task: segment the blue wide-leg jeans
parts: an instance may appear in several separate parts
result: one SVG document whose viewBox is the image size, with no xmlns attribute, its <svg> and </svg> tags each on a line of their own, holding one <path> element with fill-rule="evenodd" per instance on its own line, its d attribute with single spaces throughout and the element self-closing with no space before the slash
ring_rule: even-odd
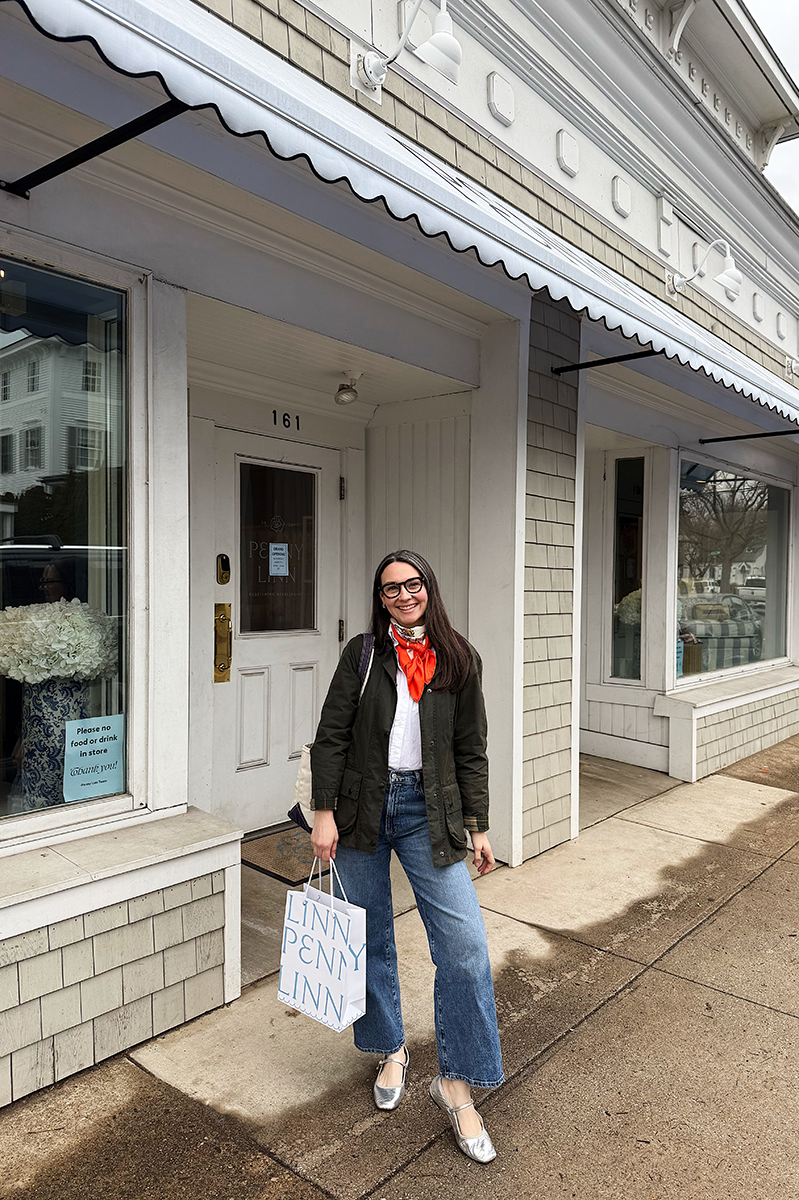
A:
<svg viewBox="0 0 799 1200">
<path fill-rule="evenodd" d="M 389 771 L 376 855 L 338 846 L 335 861 L 349 901 L 367 909 L 366 1014 L 353 1025 L 356 1048 L 368 1053 L 394 1054 L 405 1042 L 401 1010 L 389 866 L 393 848 L 411 884 L 426 930 L 432 959 L 436 968 L 434 992 L 436 1038 L 441 1075 L 480 1088 L 494 1088 L 504 1082 L 494 994 L 484 924 L 473 884 L 464 861 L 438 868 L 433 865 L 421 771 Z"/>
</svg>

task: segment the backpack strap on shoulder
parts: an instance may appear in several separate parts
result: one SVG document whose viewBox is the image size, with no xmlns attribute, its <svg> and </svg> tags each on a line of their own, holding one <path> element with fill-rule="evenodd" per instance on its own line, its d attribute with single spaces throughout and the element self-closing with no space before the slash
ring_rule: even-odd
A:
<svg viewBox="0 0 799 1200">
<path fill-rule="evenodd" d="M 361 685 L 361 695 L 362 697 L 369 674 L 374 654 L 374 635 L 370 632 L 365 632 L 363 640 L 363 646 L 360 658 L 358 670 L 358 674 Z"/>
</svg>

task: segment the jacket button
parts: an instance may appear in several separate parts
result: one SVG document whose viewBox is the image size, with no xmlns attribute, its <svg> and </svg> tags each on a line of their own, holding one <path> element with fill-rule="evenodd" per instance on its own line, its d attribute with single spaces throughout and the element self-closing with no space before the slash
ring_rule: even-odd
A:
<svg viewBox="0 0 799 1200">
<path fill-rule="evenodd" d="M 444 857 L 446 852 L 442 851 L 438 853 L 440 857 Z"/>
</svg>

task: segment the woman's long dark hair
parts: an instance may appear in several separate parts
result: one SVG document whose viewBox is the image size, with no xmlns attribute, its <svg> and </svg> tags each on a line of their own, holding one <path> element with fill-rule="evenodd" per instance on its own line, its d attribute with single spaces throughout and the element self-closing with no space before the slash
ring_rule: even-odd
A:
<svg viewBox="0 0 799 1200">
<path fill-rule="evenodd" d="M 428 637 L 436 652 L 436 670 L 432 686 L 436 690 L 460 691 L 466 684 L 473 662 L 470 648 L 466 640 L 452 627 L 443 602 L 436 577 L 429 563 L 420 554 L 405 550 L 398 550 L 387 554 L 377 567 L 374 579 L 371 629 L 374 635 L 376 652 L 382 652 L 387 644 L 390 619 L 380 592 L 383 572 L 390 563 L 402 562 L 415 569 L 424 580 L 428 599 L 424 620 Z"/>
</svg>

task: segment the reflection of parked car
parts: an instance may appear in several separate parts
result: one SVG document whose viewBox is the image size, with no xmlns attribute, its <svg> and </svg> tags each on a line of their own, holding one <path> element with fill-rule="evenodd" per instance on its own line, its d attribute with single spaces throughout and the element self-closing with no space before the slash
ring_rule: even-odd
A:
<svg viewBox="0 0 799 1200">
<path fill-rule="evenodd" d="M 678 591 L 680 596 L 691 596 L 694 594 L 705 594 L 718 593 L 720 589 L 718 584 L 713 580 L 691 579 L 679 579 Z"/>
<path fill-rule="evenodd" d="M 738 595 L 724 593 L 708 597 L 678 597 L 678 613 L 680 636 L 691 635 L 702 645 L 702 671 L 710 671 L 744 664 L 761 659 L 763 646 L 763 629 L 761 619 L 749 604 Z"/>
<path fill-rule="evenodd" d="M 748 602 L 750 606 L 761 616 L 765 613 L 766 587 L 766 577 L 751 576 L 737 588 L 739 596 Z"/>
</svg>

